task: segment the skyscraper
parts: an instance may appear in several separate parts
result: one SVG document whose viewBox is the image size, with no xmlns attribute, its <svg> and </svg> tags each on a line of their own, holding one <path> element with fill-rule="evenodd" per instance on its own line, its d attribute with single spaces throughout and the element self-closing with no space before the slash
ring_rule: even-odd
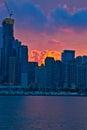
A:
<svg viewBox="0 0 87 130">
<path fill-rule="evenodd" d="M 82 65 L 82 56 L 77 56 L 75 59 L 75 60 L 77 64 Z"/>
<path fill-rule="evenodd" d="M 37 67 L 36 66 L 35 73 L 35 82 L 38 88 L 41 89 L 46 89 L 47 85 L 46 87 L 46 69 L 44 65 L 42 65 Z"/>
<path fill-rule="evenodd" d="M 77 66 L 78 66 L 76 62 L 77 61 L 71 61 L 69 64 L 69 85 L 71 89 L 73 89 L 77 88 L 77 85 L 76 84 L 78 76 L 77 71 Z"/>
<path fill-rule="evenodd" d="M 73 50 L 64 50 L 62 54 L 62 58 L 61 56 L 62 60 L 62 62 L 64 62 L 73 61 L 75 57 L 75 51 Z"/>
<path fill-rule="evenodd" d="M 76 83 L 78 87 L 79 91 L 83 91 L 83 90 L 85 86 L 85 75 L 86 77 L 85 72 L 85 66 L 83 65 L 78 64 L 77 67 L 77 78 L 76 76 L 77 83 Z"/>
<path fill-rule="evenodd" d="M 14 39 L 14 28 L 13 30 L 14 23 L 14 19 L 8 18 L 7 18 L 2 22 L 3 30 L 3 57 L 2 66 L 3 68 L 2 69 L 3 73 L 2 71 L 3 77 L 4 82 L 8 82 L 8 74 L 9 62 L 9 58 L 12 54 L 12 43 Z"/>
<path fill-rule="evenodd" d="M 29 84 L 36 82 L 35 81 L 35 70 L 38 65 L 38 63 L 36 62 L 28 62 L 28 68 L 29 80 Z"/>
<path fill-rule="evenodd" d="M 70 70 L 69 63 L 70 61 L 74 61 L 75 57 L 75 51 L 73 50 L 64 50 L 62 54 L 62 58 L 61 56 L 64 68 L 64 73 L 63 71 L 64 75 L 64 87 L 66 88 L 70 86 L 69 81 L 70 83 L 69 79 L 70 81 Z"/>
<path fill-rule="evenodd" d="M 21 45 L 20 48 L 20 62 L 21 72 L 28 72 L 28 47 L 24 45 Z"/>
<path fill-rule="evenodd" d="M 16 57 L 14 56 L 10 56 L 9 59 L 9 67 L 8 80 L 9 85 L 15 85 L 16 81 L 15 83 L 16 79 Z"/>
<path fill-rule="evenodd" d="M 28 80 L 28 47 L 24 45 L 22 45 L 20 46 L 20 58 L 19 59 L 20 60 L 20 63 L 19 64 L 20 64 L 20 67 L 21 69 L 20 69 L 20 73 L 22 74 L 20 76 L 21 77 L 21 84 L 24 85 L 24 83 L 27 84 L 27 80 Z M 27 77 L 24 79 L 24 77 Z M 26 80 L 26 82 L 23 81 Z M 26 75 L 26 76 L 25 76 Z M 23 82 L 24 82 L 24 83 Z"/>
<path fill-rule="evenodd" d="M 53 89 L 54 87 L 53 82 L 53 78 L 54 74 L 53 76 L 54 66 L 54 58 L 52 57 L 46 57 L 45 61 L 46 71 L 46 84 L 48 89 Z"/>
<path fill-rule="evenodd" d="M 83 64 L 87 64 L 87 56 L 85 54 L 82 59 L 83 63 L 82 61 Z"/>
<path fill-rule="evenodd" d="M 53 80 L 54 84 L 53 82 L 54 85 L 53 85 L 55 89 L 58 89 L 62 87 L 63 74 L 62 73 L 62 62 L 58 60 L 54 62 L 53 76 Z"/>
<path fill-rule="evenodd" d="M 21 42 L 18 40 L 14 40 L 13 43 L 13 54 L 12 55 L 16 57 L 16 84 L 19 85 L 20 85 L 21 81 L 21 67 L 20 58 L 20 54 Z"/>
</svg>

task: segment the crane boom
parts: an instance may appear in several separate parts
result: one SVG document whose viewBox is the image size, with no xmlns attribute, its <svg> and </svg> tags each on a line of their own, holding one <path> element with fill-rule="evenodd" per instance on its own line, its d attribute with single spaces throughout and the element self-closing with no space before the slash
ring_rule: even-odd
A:
<svg viewBox="0 0 87 130">
<path fill-rule="evenodd" d="M 9 8 L 6 1 L 4 1 L 5 6 L 7 9 L 8 13 L 10 17 L 10 19 L 13 15 L 13 13 Z"/>
</svg>

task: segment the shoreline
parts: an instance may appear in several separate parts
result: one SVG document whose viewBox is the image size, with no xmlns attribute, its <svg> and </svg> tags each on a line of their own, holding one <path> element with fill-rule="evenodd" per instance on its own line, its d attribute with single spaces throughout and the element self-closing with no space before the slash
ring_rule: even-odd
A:
<svg viewBox="0 0 87 130">
<path fill-rule="evenodd" d="M 3 91 L 5 92 L 0 92 L 0 96 L 73 96 L 71 97 L 78 96 L 83 96 L 81 97 L 87 96 L 87 94 L 83 93 L 74 93 L 60 92 L 40 92 L 42 91 L 38 92 L 40 91 L 34 92 L 19 92 L 17 91 L 13 92 Z"/>
<path fill-rule="evenodd" d="M 87 96 L 87 92 L 83 91 L 77 91 L 73 90 L 75 91 L 70 90 L 66 91 L 62 90 L 53 90 L 55 91 L 51 90 L 31 90 L 27 87 L 21 86 L 0 86 L 0 96 Z"/>
</svg>

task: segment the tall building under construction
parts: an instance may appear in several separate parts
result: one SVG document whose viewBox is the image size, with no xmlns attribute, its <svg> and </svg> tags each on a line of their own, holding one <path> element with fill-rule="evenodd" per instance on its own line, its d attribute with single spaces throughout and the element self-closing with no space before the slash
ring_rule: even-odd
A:
<svg viewBox="0 0 87 130">
<path fill-rule="evenodd" d="M 12 48 L 12 44 L 14 40 L 14 19 L 8 18 L 4 19 L 4 21 L 2 22 L 3 34 L 3 55 L 2 68 L 2 72 L 3 70 L 2 75 L 3 79 L 6 83 L 8 81 L 8 77 L 9 67 L 9 60 L 10 56 L 12 56 L 13 49 Z"/>
</svg>

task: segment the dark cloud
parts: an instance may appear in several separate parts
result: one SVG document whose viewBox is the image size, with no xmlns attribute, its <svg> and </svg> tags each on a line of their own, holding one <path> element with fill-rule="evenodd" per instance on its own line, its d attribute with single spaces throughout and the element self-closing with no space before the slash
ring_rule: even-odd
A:
<svg viewBox="0 0 87 130">
<path fill-rule="evenodd" d="M 57 28 L 70 28 L 76 30 L 74 31 L 86 30 L 87 28 L 87 9 L 82 9 L 77 11 L 73 13 L 72 14 L 68 12 L 66 8 L 56 8 L 52 13 L 51 11 L 51 15 L 52 25 Z"/>
<path fill-rule="evenodd" d="M 27 28 L 35 31 L 36 30 L 41 31 L 39 30 L 44 30 L 45 26 L 47 22 L 47 19 L 44 13 L 40 8 L 33 4 L 29 2 L 28 2 L 24 4 L 17 10 L 18 12 L 17 13 L 17 17 L 19 17 L 18 22 L 19 24 L 17 25 L 21 27 L 22 25 L 22 28 Z"/>
<path fill-rule="evenodd" d="M 68 27 L 70 23 L 70 21 L 71 17 L 70 19 L 71 16 L 67 11 L 65 8 L 61 8 L 59 7 L 57 8 L 53 11 L 52 11 L 50 15 L 52 23 L 54 26 L 59 28 L 62 27 Z"/>
<path fill-rule="evenodd" d="M 24 2 L 20 1 L 20 3 L 15 1 L 11 1 L 9 0 L 8 7 L 12 12 L 13 10 L 14 17 L 16 22 L 16 26 L 17 28 L 28 29 L 35 31 L 35 30 L 37 31 L 44 30 L 45 26 L 47 22 L 47 19 L 42 9 L 41 9 L 36 5 L 31 2 L 26 2 L 28 1 Z M 1 14 L 0 18 L 2 19 L 2 17 L 9 17 L 8 11 L 5 6 L 4 2 L 0 1 L 1 8 L 0 13 Z"/>
<path fill-rule="evenodd" d="M 46 13 L 48 14 L 50 11 L 54 9 L 59 5 L 62 7 L 65 7 L 66 4 L 68 8 L 68 10 L 72 12 L 74 10 L 81 8 L 87 8 L 87 0 L 24 0 L 25 1 L 30 1 L 34 3 L 35 4 L 41 5 L 40 6 L 45 12 Z M 23 0 L 19 0 L 22 1 L 23 1 Z M 14 0 L 16 1 L 18 0 Z"/>
<path fill-rule="evenodd" d="M 27 29 L 31 31 L 36 31 L 37 33 L 40 32 L 46 32 L 51 33 L 57 30 L 62 29 L 73 29 L 75 31 L 83 31 L 87 30 L 87 9 L 81 9 L 73 13 L 70 13 L 67 9 L 67 5 L 66 8 L 62 7 L 58 7 L 54 10 L 50 12 L 48 16 L 44 13 L 44 11 L 38 6 L 31 2 L 27 2 L 27 1 L 24 2 L 19 4 L 17 1 L 17 3 L 13 1 L 10 1 L 9 8 L 10 6 L 12 11 L 12 8 L 14 12 L 14 16 L 16 20 L 16 27 L 18 28 Z M 7 9 L 4 9 L 6 12 L 4 13 L 3 14 L 3 8 L 1 9 L 1 13 L 4 17 L 7 11 L 5 10 Z M 0 17 L 2 18 L 1 15 Z"/>
<path fill-rule="evenodd" d="M 18 11 L 17 15 L 18 15 L 20 19 L 18 20 L 21 22 L 17 22 L 21 24 L 18 26 L 22 26 L 22 27 L 30 29 L 38 32 L 39 31 L 43 31 L 47 32 L 52 33 L 52 32 L 62 28 L 63 29 L 69 28 L 74 30 L 75 31 L 85 31 L 87 28 L 87 9 L 82 9 L 77 11 L 72 14 L 68 12 L 66 8 L 63 8 L 59 7 L 54 10 L 55 11 L 50 12 L 49 17 L 45 15 L 43 11 L 42 11 L 40 7 L 36 6 L 33 4 L 29 2 L 27 3 L 22 5 Z"/>
<path fill-rule="evenodd" d="M 83 9 L 85 10 L 80 10 L 78 11 L 74 14 L 73 15 L 71 19 L 71 24 L 73 27 L 77 27 L 85 29 L 86 27 L 87 29 L 87 9 Z"/>
</svg>

